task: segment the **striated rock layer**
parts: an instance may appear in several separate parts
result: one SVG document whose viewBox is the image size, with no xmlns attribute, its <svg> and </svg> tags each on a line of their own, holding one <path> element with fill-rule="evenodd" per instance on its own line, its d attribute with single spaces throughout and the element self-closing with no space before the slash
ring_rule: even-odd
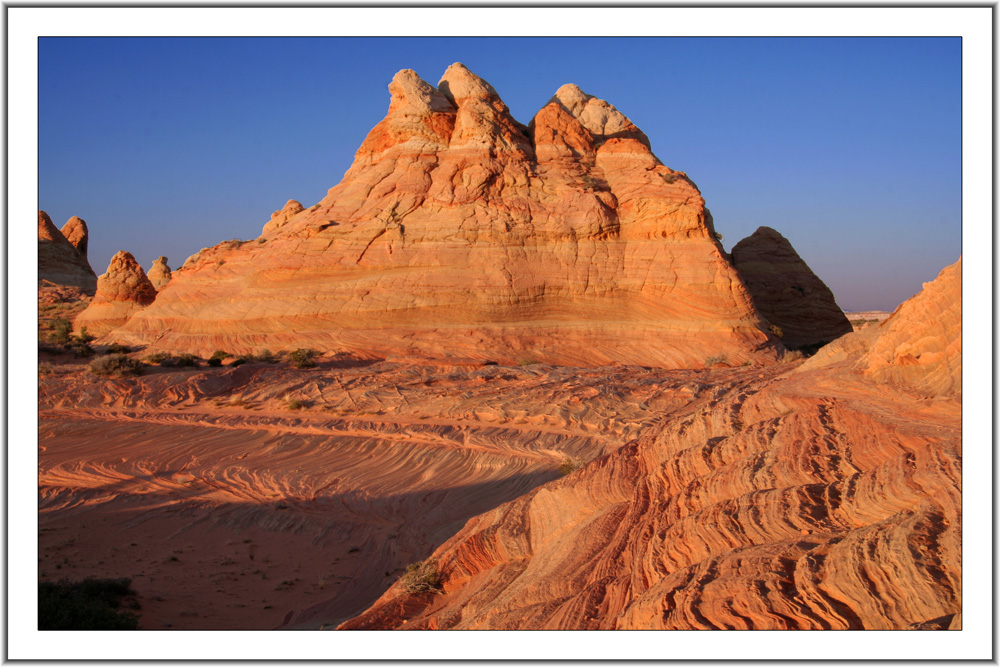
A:
<svg viewBox="0 0 1000 667">
<path fill-rule="evenodd" d="M 171 285 L 153 305 L 135 314 L 114 336 L 122 341 L 207 354 L 216 349 L 243 352 L 306 346 L 324 350 L 348 350 L 371 355 L 412 354 L 596 366 L 612 362 L 701 367 L 707 357 L 723 355 L 731 362 L 774 358 L 781 347 L 757 312 L 742 280 L 723 255 L 699 191 L 684 173 L 665 167 L 650 150 L 648 138 L 612 105 L 564 85 L 526 127 L 514 119 L 494 89 L 459 63 L 449 68 L 436 89 L 407 69 L 393 77 L 389 113 L 367 136 L 342 182 L 309 209 L 292 200 L 273 215 L 256 242 L 231 241 L 200 251 L 175 272 Z"/>
<path fill-rule="evenodd" d="M 867 350 L 781 375 L 776 369 L 735 371 L 654 429 L 578 471 L 475 518 L 432 554 L 442 573 L 443 594 L 409 594 L 397 582 L 373 607 L 340 628 L 575 629 L 850 629 L 961 628 L 961 406 L 941 373 L 960 352 L 960 329 L 942 303 L 960 304 L 958 266 L 947 269 L 919 295 L 899 308 Z M 907 383 L 942 389 L 931 401 L 875 382 L 888 370 L 881 355 L 888 348 L 933 354 L 936 361 L 908 366 Z M 902 333 L 927 316 L 946 319 L 942 326 L 927 324 L 904 337 Z"/>
<path fill-rule="evenodd" d="M 783 343 L 790 347 L 801 347 L 827 343 L 854 330 L 848 319 L 836 303 L 833 293 L 799 256 L 787 239 L 771 228 L 761 226 L 755 233 L 736 244 L 731 253 L 733 263 L 748 289 L 759 312 L 773 325 L 780 328 Z"/>
<path fill-rule="evenodd" d="M 134 314 L 152 303 L 156 296 L 156 290 L 132 255 L 125 251 L 119 251 L 112 259 L 106 272 L 98 278 L 96 295 L 90 304 L 73 322 L 76 329 L 86 326 L 91 334 L 99 336 L 107 333 L 122 325 Z"/>
<path fill-rule="evenodd" d="M 87 238 L 87 230 L 84 222 L 76 217 L 70 219 L 64 229 L 74 237 L 70 241 L 52 222 L 48 214 L 40 210 L 38 228 L 38 278 L 40 287 L 53 285 L 78 288 L 88 295 L 93 295 L 97 285 L 97 277 L 86 258 Z"/>
<path fill-rule="evenodd" d="M 962 262 L 960 258 L 956 263 L 942 270 L 936 280 L 925 284 L 920 295 L 901 304 L 891 316 L 880 323 L 878 327 L 869 327 L 835 342 L 822 350 L 805 364 L 803 368 L 817 368 L 853 357 L 853 366 L 875 381 L 887 383 L 929 396 L 946 396 L 961 397 L 962 358 L 961 349 L 961 278 Z"/>
</svg>

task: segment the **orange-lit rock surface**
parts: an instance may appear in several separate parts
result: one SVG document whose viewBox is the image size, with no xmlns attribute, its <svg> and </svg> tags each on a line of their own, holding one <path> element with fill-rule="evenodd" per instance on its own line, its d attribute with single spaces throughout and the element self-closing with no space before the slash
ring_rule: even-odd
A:
<svg viewBox="0 0 1000 667">
<path fill-rule="evenodd" d="M 87 232 L 85 224 L 75 225 L 72 218 L 64 228 L 73 234 L 76 243 L 83 248 L 83 252 L 60 231 L 52 222 L 48 214 L 40 210 L 38 228 L 38 272 L 39 286 L 62 286 L 78 288 L 88 295 L 93 295 L 96 289 L 97 277 L 86 259 Z"/>
<path fill-rule="evenodd" d="M 322 201 L 308 208 L 291 199 L 252 241 L 229 241 L 195 254 L 173 273 L 170 288 L 113 334 L 122 342 L 207 354 L 216 349 L 241 352 L 299 347 L 373 355 L 412 354 L 594 366 L 612 362 L 677 367 L 701 367 L 707 358 L 724 355 L 730 363 L 775 359 L 781 347 L 757 312 L 740 277 L 724 257 L 699 191 L 684 173 L 667 168 L 651 153 L 647 137 L 612 105 L 564 85 L 527 127 L 515 120 L 492 86 L 456 63 L 434 88 L 408 69 L 398 73 L 390 85 L 390 112 L 370 131 L 345 177 Z"/>
<path fill-rule="evenodd" d="M 759 312 L 773 325 L 781 329 L 782 342 L 789 347 L 799 347 L 827 343 L 853 330 L 851 323 L 836 302 L 833 293 L 800 257 L 786 238 L 771 228 L 761 226 L 754 233 L 736 244 L 731 251 L 733 263 L 748 289 Z"/>
<path fill-rule="evenodd" d="M 161 290 L 170 282 L 173 273 L 167 263 L 169 258 L 160 255 L 154 262 L 147 276 L 150 282 L 157 291 Z"/>
<path fill-rule="evenodd" d="M 77 216 L 73 216 L 67 222 L 61 230 L 62 234 L 74 247 L 83 258 L 87 260 L 89 241 L 89 231 L 86 222 Z"/>
<path fill-rule="evenodd" d="M 470 518 L 558 477 L 564 459 L 587 462 L 626 443 L 704 390 L 704 371 L 666 371 L 624 367 L 587 370 L 536 365 L 506 367 L 470 362 L 447 365 L 400 360 L 372 363 L 337 357 L 321 359 L 317 369 L 296 370 L 283 363 L 184 369 L 151 368 L 141 378 L 101 378 L 86 372 L 86 361 L 53 362 L 53 372 L 39 378 L 39 567 L 42 578 L 129 577 L 140 596 L 142 629 L 220 629 L 317 628 L 336 624 L 362 612 L 386 590 L 407 564 L 424 558 Z"/>
<path fill-rule="evenodd" d="M 671 412 L 640 436 L 567 476 L 475 518 L 433 553 L 443 577 L 443 594 L 409 595 L 398 582 L 373 607 L 340 628 L 583 629 L 862 629 L 961 628 L 961 405 L 950 382 L 960 354 L 960 321 L 949 305 L 961 304 L 957 264 L 896 311 L 874 339 L 839 358 L 816 359 L 791 373 L 779 367 L 706 372 L 706 383 L 687 405 Z M 891 348 L 914 356 L 933 355 L 925 364 L 907 364 L 903 379 L 884 352 Z"/>
<path fill-rule="evenodd" d="M 156 296 L 156 290 L 132 255 L 125 251 L 119 251 L 112 259 L 106 272 L 98 278 L 96 295 L 89 305 L 74 321 L 75 328 L 87 327 L 91 334 L 100 336 L 120 326 L 135 313 L 152 303 Z"/>
</svg>

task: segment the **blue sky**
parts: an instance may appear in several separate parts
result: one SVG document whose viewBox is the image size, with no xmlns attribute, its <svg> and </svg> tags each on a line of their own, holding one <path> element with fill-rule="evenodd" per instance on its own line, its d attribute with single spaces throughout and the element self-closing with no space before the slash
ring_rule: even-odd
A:
<svg viewBox="0 0 1000 667">
<path fill-rule="evenodd" d="M 39 43 L 39 204 L 60 227 L 73 214 L 86 219 L 91 229 L 90 260 L 100 274 L 118 249 L 129 250 L 148 269 L 155 257 L 167 254 L 174 269 L 191 253 L 224 240 L 255 238 L 272 213 L 292 197 L 309 207 L 341 180 L 365 134 L 386 114 L 389 98 L 386 86 L 398 69 L 412 68 L 433 85 L 452 62 L 460 61 L 494 85 L 517 119 L 527 124 L 561 84 L 571 82 L 615 105 L 649 135 L 654 152 L 669 167 L 686 171 L 702 191 L 728 248 L 763 224 L 781 231 L 834 292 L 843 309 L 893 309 L 961 253 L 961 41 L 957 38 L 157 38 L 42 38 Z"/>
</svg>

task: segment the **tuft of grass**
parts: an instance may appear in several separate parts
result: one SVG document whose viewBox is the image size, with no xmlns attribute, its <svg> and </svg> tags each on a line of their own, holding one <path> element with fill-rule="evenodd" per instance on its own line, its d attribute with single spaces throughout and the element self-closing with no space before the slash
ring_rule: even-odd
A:
<svg viewBox="0 0 1000 667">
<path fill-rule="evenodd" d="M 567 456 L 562 461 L 558 469 L 561 475 L 565 476 L 583 467 L 583 462 Z"/>
<path fill-rule="evenodd" d="M 166 359 L 170 358 L 169 354 L 165 352 L 157 352 L 147 355 L 144 359 L 144 361 L 149 364 L 155 364 L 159 365 Z"/>
<path fill-rule="evenodd" d="M 441 577 L 436 559 L 427 559 L 427 560 L 414 563 L 407 566 L 405 573 L 401 576 L 400 581 L 406 591 L 412 595 L 430 592 L 441 592 Z"/>
<path fill-rule="evenodd" d="M 710 357 L 705 360 L 705 366 L 710 367 L 716 365 L 728 365 L 728 358 L 724 355 L 716 355 L 711 357 Z"/>
<path fill-rule="evenodd" d="M 774 335 L 779 338 L 782 338 L 784 335 L 783 330 L 778 326 L 773 324 L 769 324 L 768 330 Z"/>
<path fill-rule="evenodd" d="M 262 363 L 266 363 L 270 364 L 277 363 L 279 360 L 275 354 L 268 349 L 265 349 L 250 358 Z"/>
<path fill-rule="evenodd" d="M 145 366 L 142 362 L 131 358 L 123 354 L 113 354 L 100 357 L 89 363 L 89 371 L 95 375 L 104 376 L 121 377 L 130 375 L 137 376 L 143 373 Z"/>
<path fill-rule="evenodd" d="M 299 410 L 304 408 L 305 404 L 301 401 L 297 399 L 289 399 L 287 402 L 287 407 L 292 410 Z"/>
<path fill-rule="evenodd" d="M 115 342 L 108 346 L 107 351 L 108 354 L 127 354 L 131 352 L 131 348 L 125 345 Z"/>
<path fill-rule="evenodd" d="M 300 369 L 314 367 L 316 366 L 315 358 L 320 354 L 315 350 L 306 348 L 299 348 L 289 354 L 289 362 L 295 367 Z"/>
<path fill-rule="evenodd" d="M 520 366 L 525 366 L 532 365 L 537 363 L 537 361 L 534 357 L 530 356 L 527 356 L 520 358 L 518 362 Z"/>
</svg>

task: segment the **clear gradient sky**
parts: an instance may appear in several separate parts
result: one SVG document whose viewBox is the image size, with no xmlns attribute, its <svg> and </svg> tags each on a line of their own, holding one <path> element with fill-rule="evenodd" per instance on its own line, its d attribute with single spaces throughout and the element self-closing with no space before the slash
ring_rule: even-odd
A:
<svg viewBox="0 0 1000 667">
<path fill-rule="evenodd" d="M 450 63 L 461 61 L 495 87 L 516 118 L 526 124 L 562 84 L 571 82 L 616 106 L 649 136 L 654 153 L 669 167 L 687 172 L 701 190 L 728 248 L 763 224 L 779 230 L 831 289 L 844 310 L 892 310 L 961 254 L 961 39 L 949 38 L 42 38 L 39 43 L 39 204 L 59 227 L 76 214 L 90 226 L 90 262 L 99 275 L 119 248 L 132 252 L 147 271 L 156 257 L 165 254 L 175 270 L 191 253 L 224 240 L 256 238 L 274 210 L 293 197 L 309 207 L 339 182 L 368 131 L 386 115 L 389 99 L 387 85 L 397 70 L 409 68 L 434 85 Z"/>
</svg>

